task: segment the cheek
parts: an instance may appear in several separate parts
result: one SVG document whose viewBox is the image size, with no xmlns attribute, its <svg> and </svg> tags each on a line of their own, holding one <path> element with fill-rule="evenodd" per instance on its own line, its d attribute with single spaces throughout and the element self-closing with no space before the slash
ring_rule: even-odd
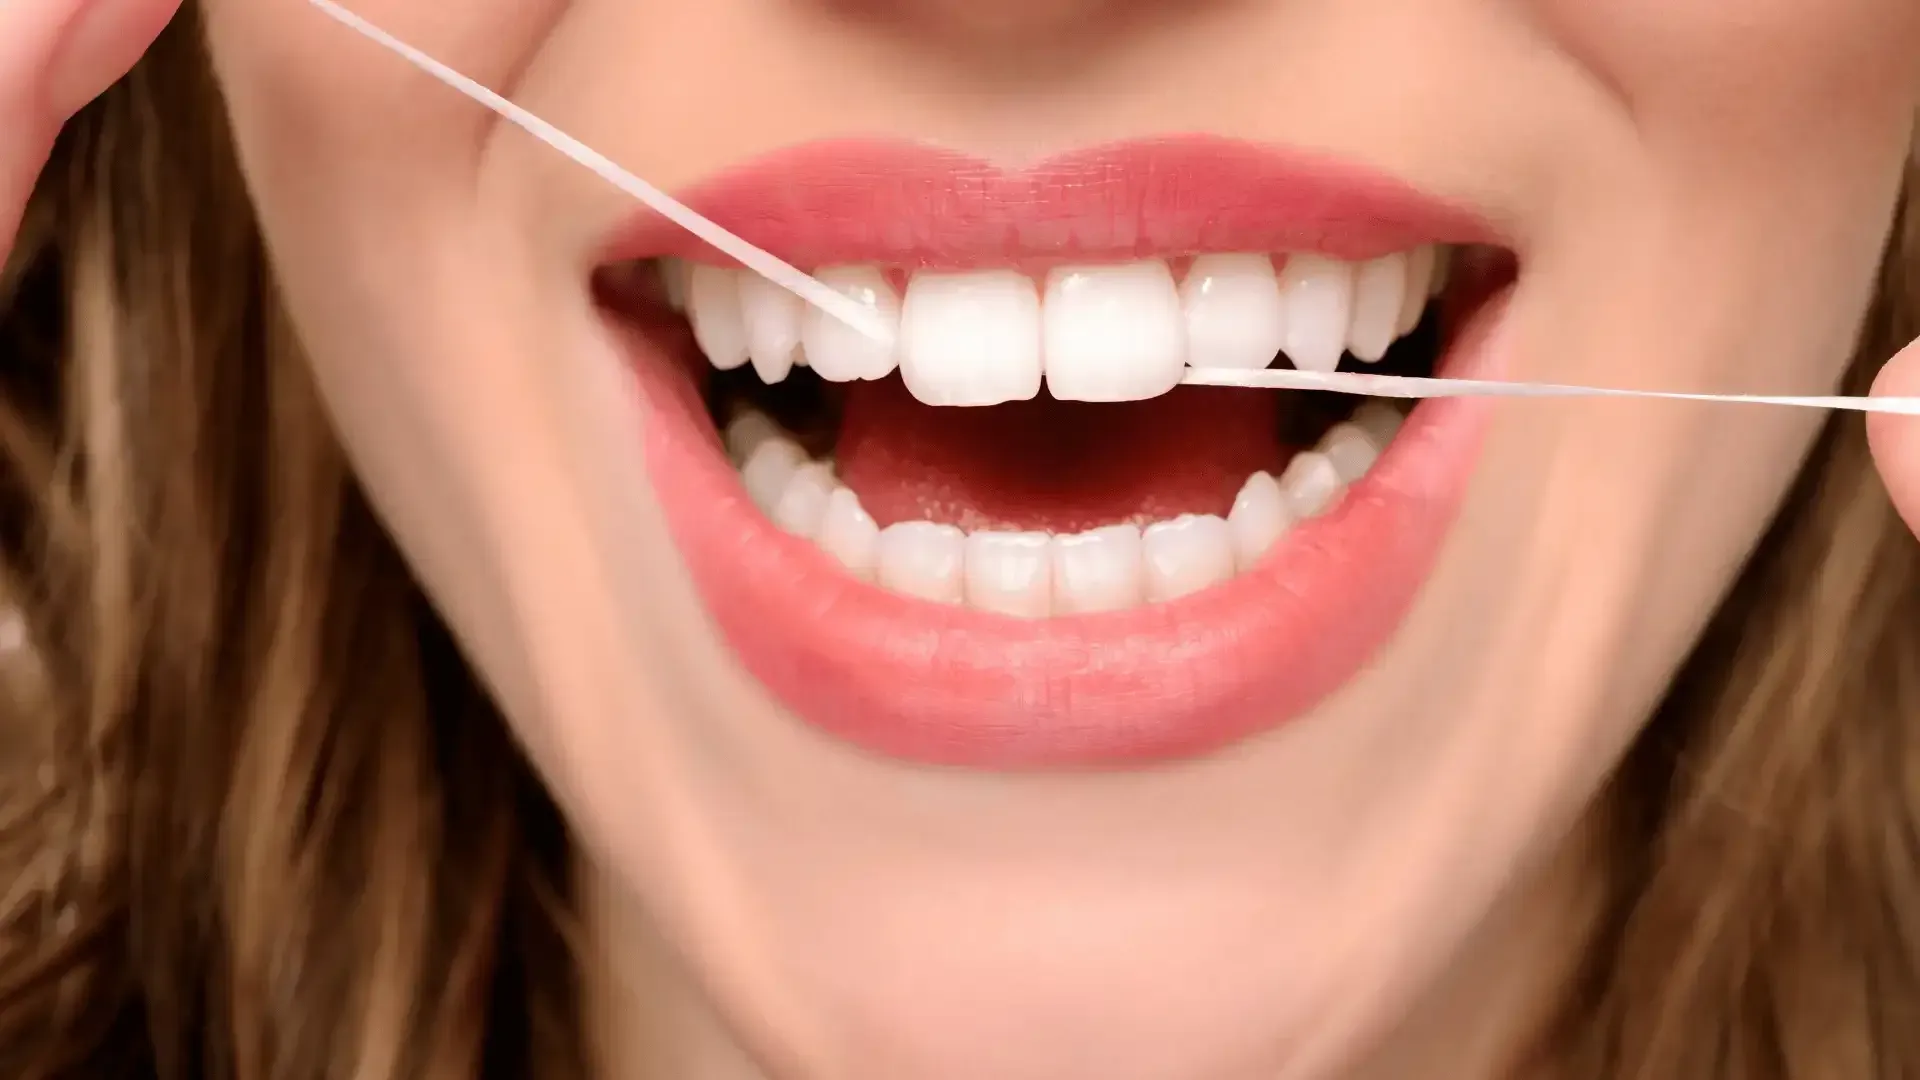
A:
<svg viewBox="0 0 1920 1080">
<path fill-rule="evenodd" d="M 1805 155 L 1860 141 L 1866 135 L 1883 145 L 1889 128 L 1910 124 L 1920 80 L 1920 6 L 1907 0 L 1669 0 L 1538 0 L 1537 7 L 1557 46 L 1574 54 L 1624 101 L 1642 138 L 1656 142 L 1761 152 L 1780 157 Z"/>
<path fill-rule="evenodd" d="M 380 243 L 383 235 L 466 205 L 492 126 L 489 115 L 310 5 L 298 2 L 265 4 L 249 0 L 206 0 L 202 8 L 214 70 L 224 96 L 239 158 L 264 227 L 280 261 L 338 260 L 342 251 Z M 515 77 L 565 10 L 564 0 L 465 0 L 457 5 L 428 0 L 348 0 L 350 9 L 482 81 L 511 94 Z"/>
</svg>

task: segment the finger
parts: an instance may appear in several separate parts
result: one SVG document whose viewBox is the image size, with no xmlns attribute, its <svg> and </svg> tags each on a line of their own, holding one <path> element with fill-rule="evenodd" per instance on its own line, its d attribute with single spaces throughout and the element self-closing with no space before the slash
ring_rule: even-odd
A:
<svg viewBox="0 0 1920 1080">
<path fill-rule="evenodd" d="M 1920 418 L 1898 415 L 1878 414 L 1867 417 L 1869 441 L 1876 465 L 1896 507 L 1910 528 L 1920 535 Z M 1915 342 L 1889 361 L 1876 379 L 1872 392 L 1874 396 L 1920 396 L 1920 342 Z"/>
<path fill-rule="evenodd" d="M 181 6 L 181 0 L 82 0 L 80 13 L 63 31 L 48 76 L 47 98 L 56 115 L 64 119 L 80 109 L 127 73 Z"/>
<path fill-rule="evenodd" d="M 127 72 L 180 6 L 181 0 L 0 0 L 0 261 L 5 258 L 17 230 L 22 211 L 63 121 Z"/>
<path fill-rule="evenodd" d="M 22 210 L 58 130 L 59 120 L 46 95 L 47 75 L 62 34 L 79 13 L 81 5 L 73 0 L 14 0 L 0 5 L 0 261 L 10 249 Z"/>
</svg>

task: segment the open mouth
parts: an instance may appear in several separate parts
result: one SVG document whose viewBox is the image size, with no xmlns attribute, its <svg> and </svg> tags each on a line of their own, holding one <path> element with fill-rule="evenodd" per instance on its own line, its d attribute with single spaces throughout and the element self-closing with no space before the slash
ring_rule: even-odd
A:
<svg viewBox="0 0 1920 1080">
<path fill-rule="evenodd" d="M 1337 395 L 1180 386 L 1186 367 L 1351 369 L 1423 376 L 1440 372 L 1515 273 L 1510 255 L 1428 224 L 1380 228 L 1393 205 L 1445 219 L 1411 195 L 1394 204 L 1373 178 L 1348 185 L 1370 191 L 1372 236 L 1345 237 L 1284 199 L 1267 225 L 1234 229 L 1218 207 L 1246 204 L 1230 173 L 1301 187 L 1301 167 L 1235 143 L 1159 146 L 1141 169 L 1139 147 L 1093 157 L 1099 183 L 1048 184 L 1056 201 L 978 191 L 979 205 L 957 206 L 954 164 L 887 147 L 888 175 L 925 171 L 936 214 L 967 219 L 962 231 L 894 209 L 891 221 L 842 213 L 839 244 L 820 206 L 805 207 L 806 241 L 771 247 L 895 326 L 894 345 L 881 347 L 768 282 L 696 249 L 606 262 L 595 276 L 602 303 L 628 334 L 652 419 L 649 461 L 667 517 L 709 608 L 746 667 L 796 714 L 870 749 L 921 761 L 991 767 L 1097 765 L 1204 752 L 1295 716 L 1351 676 L 1391 632 L 1422 581 L 1471 465 L 1475 408 L 1466 402 L 1430 402 L 1410 424 L 1404 405 Z M 1125 232 L 1038 245 L 1016 235 L 1061 219 L 1085 223 L 1089 198 L 1125 206 L 1144 223 Z M 766 221 L 770 197 L 735 183 L 710 216 Z M 1177 192 L 1175 213 L 1141 192 L 1172 169 L 1199 170 L 1210 182 Z M 1306 250 L 1255 248 L 1260 240 L 1305 231 L 1333 237 Z M 814 186 L 842 196 L 843 149 Z M 789 158 L 778 173 L 805 189 L 807 172 Z M 1339 184 L 1322 169 L 1307 184 Z"/>
</svg>

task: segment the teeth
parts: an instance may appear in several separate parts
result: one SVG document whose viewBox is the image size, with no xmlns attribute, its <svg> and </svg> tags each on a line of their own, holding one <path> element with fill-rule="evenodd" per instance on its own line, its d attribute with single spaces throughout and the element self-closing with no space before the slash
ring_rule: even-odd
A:
<svg viewBox="0 0 1920 1080">
<path fill-rule="evenodd" d="M 900 370 L 907 388 L 919 401 L 939 406 L 983 406 L 1037 397 L 1042 383 L 1040 293 L 1031 278 L 1011 270 L 964 273 L 919 273 L 910 282 L 904 302 L 900 340 Z"/>
<path fill-rule="evenodd" d="M 1396 253 L 1361 264 L 1355 275 L 1354 297 L 1347 347 L 1357 359 L 1369 363 L 1381 360 L 1399 334 L 1397 329 L 1405 304 L 1409 271 L 1407 255 Z"/>
<path fill-rule="evenodd" d="M 801 339 L 800 324 L 804 302 L 787 290 L 754 273 L 737 274 L 746 341 L 751 362 L 762 382 L 772 385 L 784 380 L 794 367 Z"/>
<path fill-rule="evenodd" d="M 981 532 L 968 536 L 966 554 L 966 599 L 969 605 L 980 610 L 1024 618 L 1042 618 L 1051 614 L 1053 601 L 1051 536 L 1043 532 L 1013 533 Z"/>
<path fill-rule="evenodd" d="M 807 463 L 805 451 L 798 443 L 781 435 L 774 435 L 764 440 L 750 451 L 740 468 L 744 486 L 750 498 L 763 513 L 773 514 L 789 482 L 801 466 Z"/>
<path fill-rule="evenodd" d="M 901 522 L 890 526 L 880 533 L 878 546 L 877 577 L 881 585 L 908 596 L 939 603 L 958 604 L 964 599 L 966 535 L 957 527 L 927 522 Z"/>
<path fill-rule="evenodd" d="M 737 369 L 749 360 L 748 344 L 740 298 L 740 288 L 736 273 L 707 265 L 695 265 L 690 276 L 688 294 L 688 313 L 699 348 L 714 367 L 722 371 Z"/>
<path fill-rule="evenodd" d="M 1049 392 L 1057 399 L 1099 402 L 1138 400 L 1161 396 L 1179 383 L 1186 365 L 1183 312 L 1176 284 L 1165 261 L 1148 260 L 1119 265 L 1058 268 L 1048 276 L 1042 326 L 1045 379 Z"/>
<path fill-rule="evenodd" d="M 817 270 L 816 279 L 878 314 L 896 333 L 892 344 L 879 343 L 752 273 L 662 259 L 659 268 L 670 305 L 685 307 L 700 346 L 717 369 L 730 370 L 751 362 L 763 382 L 779 383 L 797 366 L 809 366 L 829 383 L 883 379 L 898 369 L 909 391 L 926 405 L 983 406 L 1036 397 L 1043 383 L 1056 398 L 1100 402 L 1153 398 L 1177 386 L 1186 365 L 1251 369 L 1267 367 L 1283 355 L 1301 370 L 1332 372 L 1348 352 L 1363 362 L 1378 362 L 1397 340 L 1416 329 L 1429 302 L 1445 285 L 1450 261 L 1441 248 L 1423 246 L 1356 264 L 1307 253 L 1290 255 L 1276 274 L 1273 256 L 1256 253 L 1200 254 L 1178 282 L 1166 260 L 1058 268 L 1047 274 L 1044 291 L 1030 276 L 1011 270 L 916 273 L 901 296 L 882 267 L 840 266 Z"/>
<path fill-rule="evenodd" d="M 1279 277 L 1279 290 L 1287 309 L 1283 350 L 1297 369 L 1329 373 L 1337 368 L 1347 340 L 1353 307 L 1355 274 L 1354 265 L 1315 255 L 1295 255 L 1289 258 Z"/>
<path fill-rule="evenodd" d="M 801 342 L 811 368 L 828 382 L 882 379 L 897 367 L 894 346 L 877 342 L 809 304 L 801 319 Z M 878 314 L 897 335 L 901 314 L 901 303 L 899 295 L 878 267 L 853 266 L 824 268 L 815 275 L 819 281 Z"/>
<path fill-rule="evenodd" d="M 876 571 L 880 531 L 873 519 L 860 504 L 857 496 L 848 488 L 836 487 L 829 497 L 816 543 L 841 562 L 854 576 L 864 580 L 871 580 Z"/>
<path fill-rule="evenodd" d="M 1404 418 L 1399 411 L 1379 401 L 1367 401 L 1360 404 L 1347 422 L 1362 429 L 1372 437 L 1375 445 L 1383 449 L 1395 438 L 1404 422 Z"/>
<path fill-rule="evenodd" d="M 1377 444 L 1373 436 L 1359 426 L 1350 422 L 1344 422 L 1333 427 L 1321 440 L 1317 450 L 1332 463 L 1334 472 L 1344 486 L 1354 483 L 1371 470 L 1385 444 Z"/>
<path fill-rule="evenodd" d="M 1286 501 L 1278 482 L 1267 472 L 1257 472 L 1250 477 L 1238 494 L 1228 518 L 1237 567 L 1242 573 L 1253 569 L 1277 540 L 1291 527 L 1292 521 Z"/>
<path fill-rule="evenodd" d="M 1290 515 L 1296 521 L 1314 517 L 1330 508 L 1344 491 L 1344 484 L 1334 463 L 1326 454 L 1316 450 L 1295 454 L 1280 478 L 1279 484 Z"/>
<path fill-rule="evenodd" d="M 830 468 L 822 463 L 810 461 L 796 469 L 789 477 L 769 515 L 776 525 L 795 535 L 811 538 L 819 535 L 836 483 Z"/>
<path fill-rule="evenodd" d="M 744 464 L 761 444 L 771 438 L 785 438 L 784 434 L 777 424 L 765 415 L 753 410 L 741 410 L 728 424 L 724 437 L 724 441 L 729 457 L 737 466 Z"/>
<path fill-rule="evenodd" d="M 1218 254 L 1196 257 L 1180 289 L 1187 338 L 1188 364 L 1196 366 L 1260 370 L 1270 366 L 1285 342 L 1285 315 L 1271 258 L 1263 254 Z"/>
<path fill-rule="evenodd" d="M 1146 599 L 1150 602 L 1164 602 L 1204 590 L 1231 578 L 1235 571 L 1235 554 L 1230 526 L 1224 518 L 1208 515 L 1189 515 L 1149 526 L 1143 533 L 1143 547 Z"/>
<path fill-rule="evenodd" d="M 1176 600 L 1230 581 L 1237 574 L 1254 569 L 1288 530 L 1337 506 L 1348 489 L 1367 474 L 1402 424 L 1398 410 L 1378 401 L 1362 403 L 1351 418 L 1331 428 L 1313 450 L 1295 454 L 1279 478 L 1262 471 L 1247 479 L 1226 516 L 1184 515 L 1146 525 L 1118 524 L 1063 537 L 1041 532 L 967 532 L 950 525 L 921 521 L 899 522 L 881 530 L 853 491 L 838 483 L 827 461 L 810 461 L 799 443 L 763 414 L 744 408 L 727 426 L 724 441 L 750 497 L 779 529 L 812 541 L 856 578 L 914 598 L 1026 619 L 1117 611 Z"/>
<path fill-rule="evenodd" d="M 1142 532 L 1136 525 L 1120 524 L 1055 539 L 1053 548 L 1054 610 L 1062 614 L 1088 614 L 1127 609 L 1139 605 L 1144 597 Z"/>
</svg>

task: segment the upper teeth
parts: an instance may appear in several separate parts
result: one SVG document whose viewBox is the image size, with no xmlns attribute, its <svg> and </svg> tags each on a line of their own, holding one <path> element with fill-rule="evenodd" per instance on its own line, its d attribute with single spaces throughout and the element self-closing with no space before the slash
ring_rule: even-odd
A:
<svg viewBox="0 0 1920 1080">
<path fill-rule="evenodd" d="M 1112 401 L 1153 398 L 1174 388 L 1187 366 L 1265 368 L 1283 353 L 1301 370 L 1331 371 L 1345 352 L 1372 363 L 1417 325 L 1428 300 L 1444 284 L 1445 260 L 1436 248 L 1425 247 L 1356 264 L 1303 253 L 1276 260 L 1265 254 L 1210 254 L 1195 258 L 1181 281 L 1164 260 L 1055 268 L 1042 283 L 1014 270 L 915 273 L 902 297 L 881 268 L 866 266 L 828 267 L 816 278 L 875 312 L 896 331 L 893 347 L 882 346 L 751 272 L 666 260 L 662 268 L 670 302 L 687 310 L 700 346 L 714 366 L 727 371 L 751 362 L 763 382 L 778 383 L 799 363 L 834 382 L 884 378 L 898 368 L 912 395 L 931 405 L 988 405 L 1037 397 L 1043 383 L 1052 396 L 1065 400 Z"/>
</svg>

